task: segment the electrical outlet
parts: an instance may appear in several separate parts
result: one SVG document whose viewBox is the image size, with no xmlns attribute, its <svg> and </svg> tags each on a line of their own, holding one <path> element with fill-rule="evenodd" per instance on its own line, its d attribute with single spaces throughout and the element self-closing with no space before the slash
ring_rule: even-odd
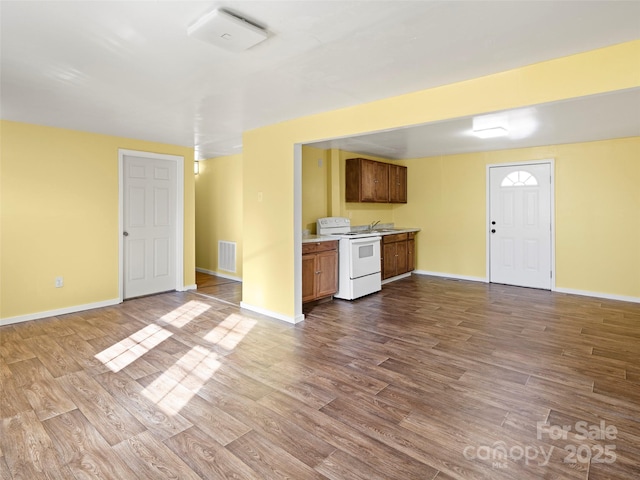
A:
<svg viewBox="0 0 640 480">
<path fill-rule="evenodd" d="M 63 277 L 60 276 L 55 278 L 55 286 L 56 288 L 60 288 L 64 286 L 64 282 Z"/>
</svg>

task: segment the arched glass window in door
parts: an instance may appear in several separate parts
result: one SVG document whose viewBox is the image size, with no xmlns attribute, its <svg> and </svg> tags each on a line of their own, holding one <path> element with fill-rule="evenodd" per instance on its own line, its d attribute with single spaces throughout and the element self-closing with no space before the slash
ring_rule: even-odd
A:
<svg viewBox="0 0 640 480">
<path fill-rule="evenodd" d="M 530 173 L 522 170 L 511 173 L 504 178 L 501 183 L 501 187 L 509 187 L 530 186 L 534 186 L 538 185 L 536 178 Z"/>
</svg>

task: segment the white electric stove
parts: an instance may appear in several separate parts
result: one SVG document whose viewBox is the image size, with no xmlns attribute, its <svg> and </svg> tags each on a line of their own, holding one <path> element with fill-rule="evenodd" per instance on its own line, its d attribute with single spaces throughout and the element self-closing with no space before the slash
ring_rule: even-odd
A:
<svg viewBox="0 0 640 480">
<path fill-rule="evenodd" d="M 336 235 L 339 239 L 339 257 L 338 292 L 333 296 L 342 299 L 352 300 L 381 290 L 381 271 L 380 234 L 359 231 L 355 232 L 351 231 L 350 219 L 342 217 L 325 217 L 317 220 L 317 235 Z"/>
</svg>

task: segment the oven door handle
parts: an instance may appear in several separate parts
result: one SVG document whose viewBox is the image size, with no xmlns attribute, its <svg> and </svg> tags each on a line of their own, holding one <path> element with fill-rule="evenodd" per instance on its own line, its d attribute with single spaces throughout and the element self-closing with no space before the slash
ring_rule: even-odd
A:
<svg viewBox="0 0 640 480">
<path fill-rule="evenodd" d="M 352 238 L 351 243 L 355 245 L 356 244 L 360 245 L 361 244 L 372 244 L 377 243 L 379 242 L 381 237 L 377 236 L 375 237 L 367 237 L 359 239 L 353 239 Z"/>
</svg>

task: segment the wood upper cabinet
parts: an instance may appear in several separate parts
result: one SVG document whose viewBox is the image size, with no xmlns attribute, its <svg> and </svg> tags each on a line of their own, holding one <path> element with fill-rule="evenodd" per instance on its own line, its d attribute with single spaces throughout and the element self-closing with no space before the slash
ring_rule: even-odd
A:
<svg viewBox="0 0 640 480">
<path fill-rule="evenodd" d="M 303 243 L 302 248 L 302 303 L 307 302 L 330 296 L 337 292 L 338 288 L 338 241 L 328 241 L 326 242 Z"/>
<path fill-rule="evenodd" d="M 346 179 L 345 192 L 345 201 L 350 202 L 395 203 L 407 203 L 407 167 L 360 158 L 346 159 L 346 166 L 345 175 Z"/>
<path fill-rule="evenodd" d="M 409 233 L 405 233 L 386 235 L 382 237 L 383 246 L 382 249 L 382 280 L 409 272 L 415 269 L 415 232 Z"/>
<path fill-rule="evenodd" d="M 397 165 L 389 164 L 389 203 L 407 203 L 407 167 Z"/>
</svg>

